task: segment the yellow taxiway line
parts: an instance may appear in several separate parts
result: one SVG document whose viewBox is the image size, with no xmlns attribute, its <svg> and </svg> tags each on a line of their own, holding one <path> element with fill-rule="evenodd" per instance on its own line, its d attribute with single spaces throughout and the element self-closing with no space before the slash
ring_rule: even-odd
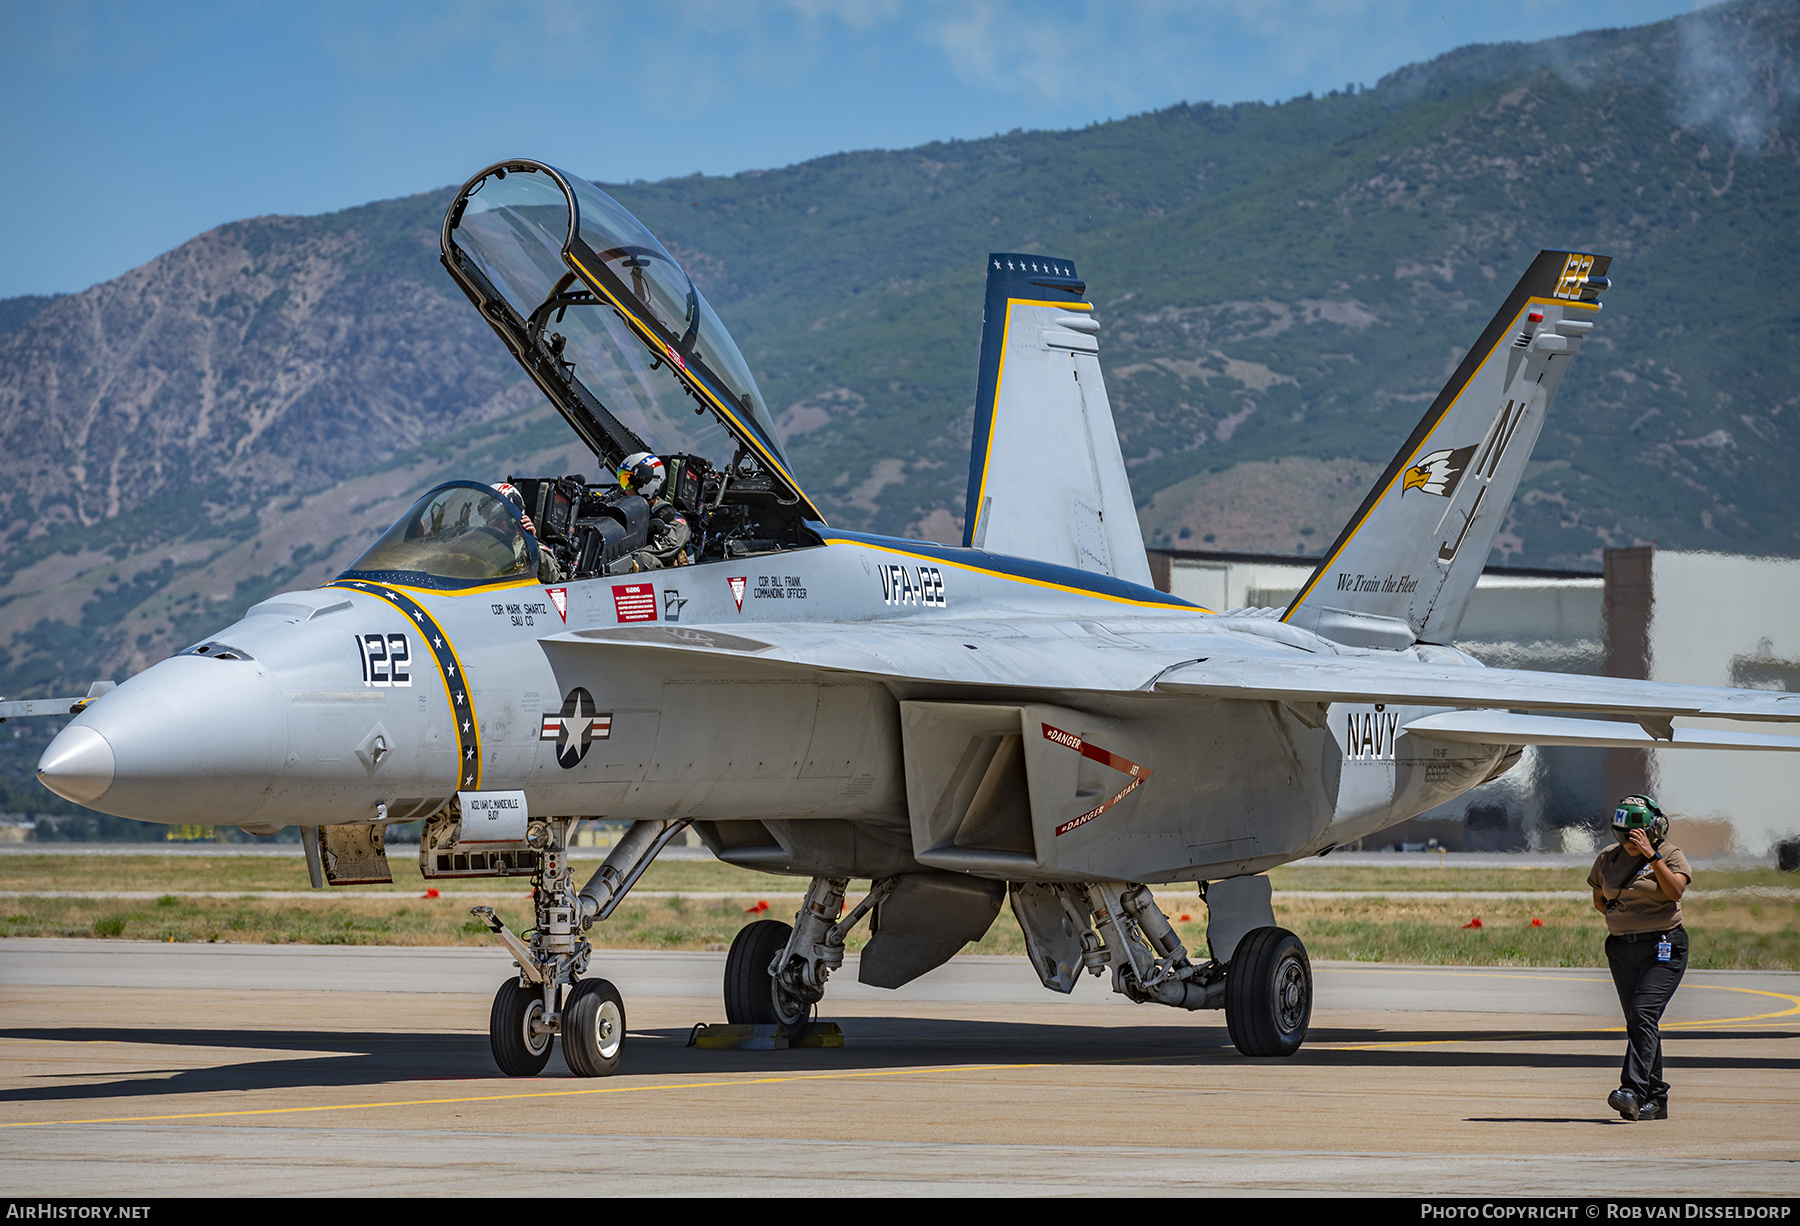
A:
<svg viewBox="0 0 1800 1226">
<path fill-rule="evenodd" d="M 811 1081 L 935 1074 L 1022 1070 L 1036 1068 L 1059 1067 L 1065 1062 L 948 1066 L 931 1068 L 807 1074 L 702 1082 L 591 1086 L 578 1089 L 407 1100 L 122 1117 L 0 1123 L 0 1128 L 21 1128 L 84 1124 L 103 1124 L 291 1114 L 542 1099 L 603 1094 L 637 1093 L 664 1090 L 690 1090 Z"/>
<path fill-rule="evenodd" d="M 1381 1043 L 1331 1046 L 1311 1045 L 1315 1050 L 1336 1051 L 1352 1051 L 1448 1045 L 1461 1043 L 1510 1041 L 1554 1035 L 1570 1035 L 1624 1033 L 1627 1027 L 1621 1025 L 1563 1030 L 1519 1032 L 1515 1034 L 1497 1035 L 1490 1034 L 1452 1039 L 1400 1041 Z M 1736 992 L 1769 997 L 1788 1002 L 1790 1006 L 1784 1010 L 1734 1017 L 1667 1022 L 1661 1023 L 1661 1029 L 1669 1029 L 1718 1026 L 1791 1017 L 1800 1018 L 1800 996 L 1766 990 L 1722 985 L 1688 984 L 1691 990 Z M 1522 979 L 1611 984 L 1611 979 L 1523 974 L 1482 974 L 1473 971 L 1405 970 L 1398 968 L 1370 968 L 1366 973 L 1413 974 L 1426 973 L 1464 977 Z"/>
<path fill-rule="evenodd" d="M 212 1119 L 529 1100 L 598 1095 L 691 1090 L 822 1081 L 1028 1070 L 1069 1066 L 1067 1061 L 1021 1063 L 960 1065 L 915 1069 L 895 1069 L 803 1074 L 697 1082 L 586 1086 L 574 1089 L 358 1103 L 61 1120 L 0 1122 L 0 1129 Z M 1355 1051 L 1519 1040 L 1559 1035 L 1623 1033 L 1623 1025 L 1500 1035 L 1487 1034 L 1455 1039 L 1400 1041 L 1385 1043 L 1310 1046 L 1317 1051 Z M 1665 1028 L 1716 1026 L 1800 1016 L 1800 996 L 1766 990 L 1720 985 L 1689 985 L 1700 990 L 1738 992 L 1788 1001 L 1787 1009 L 1743 1016 L 1668 1023 Z M 1514 978 L 1608 984 L 1610 980 L 1522 974 L 1498 976 L 1476 972 L 1416 971 L 1370 968 L 1366 973 L 1432 974 L 1487 978 Z M 1182 1062 L 1183 1057 L 1156 1056 L 1078 1062 L 1082 1064 L 1163 1063 Z"/>
</svg>

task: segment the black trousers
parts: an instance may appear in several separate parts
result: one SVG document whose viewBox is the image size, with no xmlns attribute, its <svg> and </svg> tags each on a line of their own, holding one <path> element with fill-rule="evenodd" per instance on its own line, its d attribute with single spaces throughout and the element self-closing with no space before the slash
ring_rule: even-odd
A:
<svg viewBox="0 0 1800 1226">
<path fill-rule="evenodd" d="M 1640 1102 L 1666 1103 L 1669 1086 L 1662 1076 L 1662 1058 L 1659 1022 L 1683 975 L 1687 966 L 1689 942 L 1685 929 L 1679 926 L 1667 932 L 1608 937 L 1605 948 L 1625 1019 L 1628 1041 L 1621 1077 L 1621 1087 L 1634 1093 Z M 1658 961 L 1657 946 L 1666 935 L 1671 947 L 1669 961 Z"/>
</svg>

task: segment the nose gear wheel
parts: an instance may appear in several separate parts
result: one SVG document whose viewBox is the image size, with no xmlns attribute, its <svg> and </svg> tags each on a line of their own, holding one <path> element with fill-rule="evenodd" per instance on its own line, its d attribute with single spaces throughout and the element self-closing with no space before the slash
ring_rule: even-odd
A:
<svg viewBox="0 0 1800 1226">
<path fill-rule="evenodd" d="M 625 1013 L 622 998 L 615 986 L 605 979 L 585 979 L 577 984 L 562 1012 L 562 1037 L 564 1057 L 572 1072 L 581 1077 L 608 1076 L 618 1069 L 626 1031 Z"/>
<path fill-rule="evenodd" d="M 540 1029 L 544 1024 L 543 990 L 535 986 L 522 986 L 516 977 L 501 984 L 493 1003 L 490 1019 L 490 1039 L 493 1055 L 502 1072 L 509 1076 L 535 1076 L 543 1070 L 550 1058 L 553 1035 L 548 1029 Z"/>
</svg>

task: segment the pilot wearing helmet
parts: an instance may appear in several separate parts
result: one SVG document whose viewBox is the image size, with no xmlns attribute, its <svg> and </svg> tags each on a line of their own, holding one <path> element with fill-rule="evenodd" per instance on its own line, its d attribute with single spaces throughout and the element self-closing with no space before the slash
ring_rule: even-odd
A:
<svg viewBox="0 0 1800 1226">
<path fill-rule="evenodd" d="M 1668 1083 L 1663 1080 L 1659 1020 L 1687 968 L 1689 943 L 1678 904 L 1693 875 L 1685 855 L 1667 840 L 1668 820 L 1653 798 L 1633 794 L 1620 800 L 1611 822 L 1616 845 L 1600 853 L 1588 877 L 1595 907 L 1606 916 L 1609 936 L 1604 947 L 1625 1017 L 1628 1042 L 1619 1088 L 1608 1097 L 1608 1105 L 1629 1121 L 1668 1119 Z"/>
<path fill-rule="evenodd" d="M 516 508 L 525 531 L 536 540 L 537 530 L 530 516 L 525 510 L 524 498 L 521 492 L 509 482 L 496 482 L 493 488 Z M 562 568 L 552 550 L 539 543 L 538 554 L 538 576 L 541 583 L 554 584 L 563 580 Z"/>
<path fill-rule="evenodd" d="M 683 565 L 688 561 L 685 550 L 694 533 L 687 517 L 665 496 L 666 472 L 662 460 L 652 453 L 641 452 L 628 456 L 622 463 L 618 473 L 619 484 L 624 491 L 642 497 L 652 505 L 646 545 L 632 553 L 633 569 L 638 571 Z"/>
</svg>

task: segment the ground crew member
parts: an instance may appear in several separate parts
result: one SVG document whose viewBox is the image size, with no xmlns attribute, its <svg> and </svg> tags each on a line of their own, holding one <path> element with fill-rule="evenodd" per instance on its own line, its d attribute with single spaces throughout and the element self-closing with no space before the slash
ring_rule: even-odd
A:
<svg viewBox="0 0 1800 1226">
<path fill-rule="evenodd" d="M 1608 1105 L 1629 1121 L 1667 1119 L 1669 1084 L 1663 1079 L 1659 1021 L 1688 965 L 1689 939 L 1682 925 L 1679 901 L 1691 880 L 1691 869 L 1683 853 L 1667 840 L 1668 820 L 1652 797 L 1633 795 L 1620 800 L 1611 822 L 1616 844 L 1599 854 L 1588 877 L 1595 907 L 1605 915 L 1609 933 L 1605 949 L 1625 1018 L 1628 1040 L 1619 1089 L 1607 1097 Z"/>
</svg>

